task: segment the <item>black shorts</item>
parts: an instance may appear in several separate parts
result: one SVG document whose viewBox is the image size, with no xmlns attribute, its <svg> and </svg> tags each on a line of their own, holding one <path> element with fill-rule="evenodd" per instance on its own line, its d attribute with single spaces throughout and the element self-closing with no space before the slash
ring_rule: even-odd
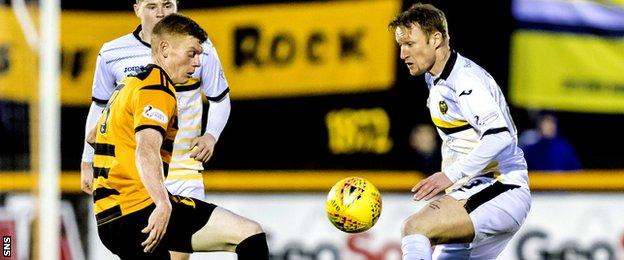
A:
<svg viewBox="0 0 624 260">
<path fill-rule="evenodd" d="M 146 240 L 149 234 L 142 233 L 141 230 L 147 226 L 149 217 L 156 205 L 152 204 L 145 208 L 136 212 L 121 217 L 105 224 L 98 226 L 98 233 L 103 244 L 111 251 L 122 259 L 170 259 L 169 250 L 174 251 L 192 253 L 191 241 L 192 235 L 204 226 L 209 219 L 216 205 L 192 198 L 173 195 L 169 195 L 172 206 L 172 211 L 165 235 L 157 247 L 152 253 L 144 253 L 141 243 Z"/>
</svg>

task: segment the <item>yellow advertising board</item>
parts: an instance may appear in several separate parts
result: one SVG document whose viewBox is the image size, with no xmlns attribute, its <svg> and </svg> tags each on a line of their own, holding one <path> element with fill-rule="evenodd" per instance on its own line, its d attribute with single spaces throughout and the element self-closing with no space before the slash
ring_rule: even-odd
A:
<svg viewBox="0 0 624 260">
<path fill-rule="evenodd" d="M 14 17 L 8 8 L 0 7 L 0 99 L 7 99 L 15 101 L 27 101 L 31 98 L 36 97 L 36 87 L 38 83 L 38 71 L 36 54 L 28 45 Z"/>
<path fill-rule="evenodd" d="M 210 178 L 204 178 L 204 184 L 207 190 L 214 191 L 239 192 L 324 192 L 338 180 L 351 176 L 358 176 L 369 180 L 374 183 L 376 187 L 383 191 L 392 191 L 405 192 L 429 175 L 416 171 L 364 170 L 235 170 L 226 171 L 210 170 Z M 530 171 L 530 188 L 534 191 L 553 191 L 559 193 L 563 191 L 590 192 L 621 192 L 624 188 L 624 170 L 587 170 L 578 172 L 542 171 Z M 29 172 L 0 172 L 0 176 L 3 180 L 0 184 L 0 192 L 22 192 L 36 189 L 37 181 L 37 174 Z M 59 181 L 59 187 L 62 192 L 83 194 L 80 185 L 80 172 L 74 171 L 66 171 L 61 174 Z"/>
<path fill-rule="evenodd" d="M 528 108 L 561 110 L 583 112 L 616 113 L 624 113 L 624 39 L 620 37 L 601 37 L 589 35 L 571 34 L 549 32 L 519 31 L 513 34 L 512 40 L 510 74 L 510 90 L 512 102 L 517 105 Z"/>
<path fill-rule="evenodd" d="M 247 99 L 349 93 L 384 90 L 390 88 L 395 79 L 395 51 L 392 34 L 387 28 L 388 21 L 399 12 L 401 2 L 396 0 L 367 0 L 363 1 L 336 1 L 257 5 L 210 9 L 180 10 L 184 14 L 193 18 L 205 28 L 216 47 L 231 88 L 231 94 L 234 99 Z M 90 102 L 92 80 L 95 62 L 99 49 L 103 43 L 133 31 L 139 21 L 130 10 L 126 12 L 103 12 L 63 11 L 61 19 L 62 71 L 61 84 L 62 102 L 67 105 L 84 105 Z M 36 53 L 29 48 L 13 14 L 7 7 L 1 7 L 0 12 L 0 99 L 27 101 L 37 87 Z"/>
</svg>

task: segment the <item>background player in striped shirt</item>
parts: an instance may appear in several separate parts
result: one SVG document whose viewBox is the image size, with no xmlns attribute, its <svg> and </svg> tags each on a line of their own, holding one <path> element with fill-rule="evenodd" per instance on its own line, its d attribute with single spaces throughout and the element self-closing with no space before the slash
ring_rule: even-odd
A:
<svg viewBox="0 0 624 260">
<path fill-rule="evenodd" d="M 412 189 L 415 200 L 428 200 L 446 189 L 447 194 L 432 202 L 406 220 L 402 228 L 402 243 L 403 259 L 432 259 L 431 245 L 436 245 L 432 256 L 437 259 L 495 259 L 524 222 L 531 205 L 531 197 L 528 185 L 527 165 L 521 150 L 517 145 L 517 132 L 508 110 L 507 104 L 500 88 L 487 71 L 450 48 L 447 22 L 443 12 L 431 5 L 418 3 L 400 14 L 389 25 L 395 32 L 395 37 L 400 49 L 400 56 L 413 76 L 425 74 L 425 80 L 429 88 L 428 106 L 432 120 L 442 140 L 442 169 L 416 184 Z"/>
<path fill-rule="evenodd" d="M 169 191 L 173 194 L 191 197 L 204 200 L 205 196 L 202 174 L 203 167 L 202 162 L 208 161 L 212 155 L 215 144 L 227 122 L 230 110 L 229 89 L 215 48 L 208 38 L 202 45 L 203 51 L 200 57 L 201 66 L 194 72 L 189 80 L 176 86 L 179 121 L 179 130 L 176 137 L 168 176 L 165 182 Z M 177 12 L 177 2 L 169 0 L 137 0 L 133 9 L 142 22 L 135 31 L 109 42 L 103 45 L 98 56 L 93 84 L 92 97 L 93 101 L 90 108 L 85 128 L 85 132 L 92 128 L 118 82 L 128 75 L 136 74 L 151 62 L 151 53 L 150 44 L 152 29 L 157 22 L 167 15 Z M 229 251 L 234 251 L 235 245 L 247 237 L 261 232 L 260 226 L 253 221 L 235 214 L 222 208 L 217 208 L 210 219 L 213 229 L 218 248 Z M 81 186 L 85 192 L 92 193 L 93 170 L 92 166 L 93 150 L 89 145 L 85 145 L 81 166 Z M 202 92 L 210 102 L 205 130 L 202 135 Z M 180 255 L 181 259 L 188 258 L 188 255 Z"/>
</svg>

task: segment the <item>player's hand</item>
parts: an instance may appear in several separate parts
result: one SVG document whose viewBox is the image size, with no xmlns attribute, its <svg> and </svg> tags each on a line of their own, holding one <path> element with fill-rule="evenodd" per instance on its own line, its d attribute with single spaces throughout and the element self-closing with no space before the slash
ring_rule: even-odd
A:
<svg viewBox="0 0 624 260">
<path fill-rule="evenodd" d="M 151 213 L 148 221 L 148 225 L 140 232 L 145 233 L 149 233 L 148 238 L 140 244 L 144 247 L 144 253 L 152 252 L 157 247 L 161 240 L 164 236 L 166 232 L 172 208 L 170 201 L 166 200 L 165 202 L 157 204 L 155 209 Z"/>
<path fill-rule="evenodd" d="M 90 195 L 92 195 L 93 191 L 93 181 L 94 177 L 93 173 L 93 167 L 91 162 L 87 162 L 83 161 L 82 160 L 81 165 L 81 190 Z"/>
<path fill-rule="evenodd" d="M 198 137 L 194 138 L 191 142 L 191 148 L 192 148 L 191 152 L 190 157 L 202 162 L 206 162 L 210 159 L 213 154 L 214 148 L 216 143 L 216 139 L 210 134 L 206 133 L 205 135 Z"/>
<path fill-rule="evenodd" d="M 436 173 L 421 181 L 414 186 L 411 191 L 415 193 L 413 197 L 416 201 L 424 200 L 428 200 L 442 191 L 449 187 L 453 184 L 451 180 L 442 172 L 436 172 Z"/>
</svg>

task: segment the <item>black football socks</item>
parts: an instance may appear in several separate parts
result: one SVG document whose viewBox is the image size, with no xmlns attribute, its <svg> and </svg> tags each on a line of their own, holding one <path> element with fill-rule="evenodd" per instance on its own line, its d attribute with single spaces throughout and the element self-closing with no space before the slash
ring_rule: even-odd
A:
<svg viewBox="0 0 624 260">
<path fill-rule="evenodd" d="M 235 251 L 239 260 L 268 260 L 268 248 L 267 241 L 265 233 L 259 233 L 246 238 L 237 245 Z"/>
</svg>

